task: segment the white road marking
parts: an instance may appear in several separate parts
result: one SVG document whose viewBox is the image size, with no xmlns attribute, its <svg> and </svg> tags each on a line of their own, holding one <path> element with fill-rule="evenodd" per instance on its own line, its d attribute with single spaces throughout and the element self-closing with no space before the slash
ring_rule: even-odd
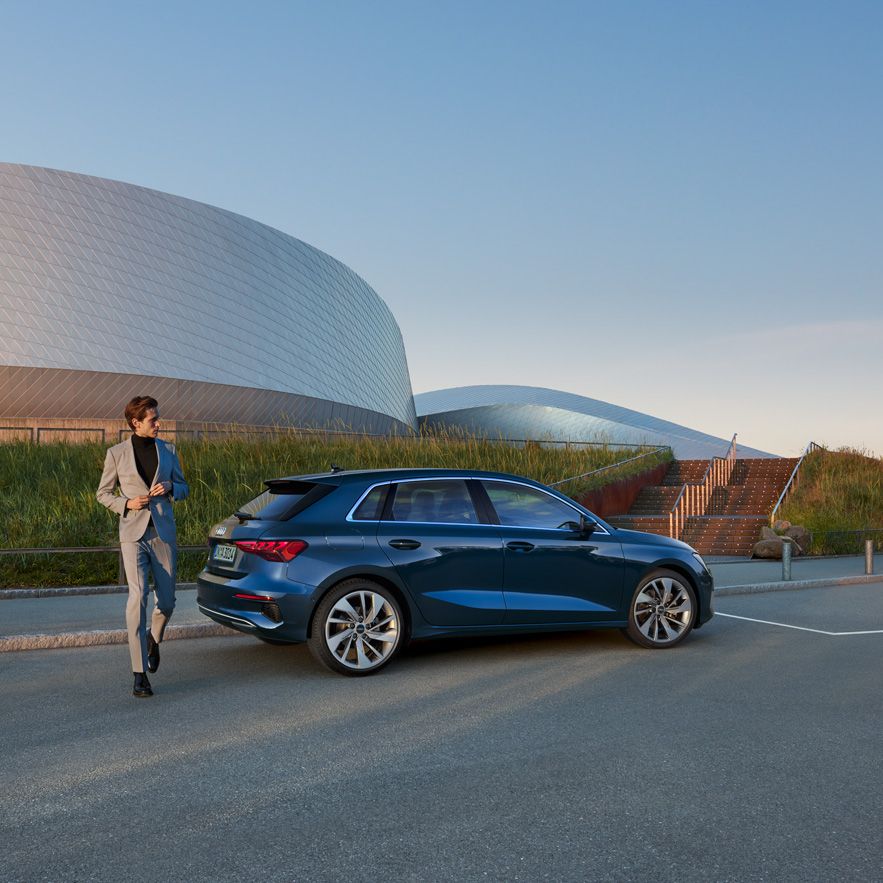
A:
<svg viewBox="0 0 883 883">
<path fill-rule="evenodd" d="M 747 621 L 816 633 L 832 636 L 845 636 L 875 634 L 883 634 L 883 629 L 875 630 L 834 632 L 787 624 L 724 613 L 717 611 L 715 615 Z"/>
</svg>

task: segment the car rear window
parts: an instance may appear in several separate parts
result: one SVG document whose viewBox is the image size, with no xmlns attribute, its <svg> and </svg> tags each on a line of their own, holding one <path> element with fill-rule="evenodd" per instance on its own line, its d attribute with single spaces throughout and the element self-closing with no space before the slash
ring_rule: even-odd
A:
<svg viewBox="0 0 883 883">
<path fill-rule="evenodd" d="M 269 488 L 260 495 L 239 508 L 239 511 L 261 520 L 278 521 L 286 521 L 335 488 L 313 482 L 276 480 L 265 482 Z"/>
</svg>

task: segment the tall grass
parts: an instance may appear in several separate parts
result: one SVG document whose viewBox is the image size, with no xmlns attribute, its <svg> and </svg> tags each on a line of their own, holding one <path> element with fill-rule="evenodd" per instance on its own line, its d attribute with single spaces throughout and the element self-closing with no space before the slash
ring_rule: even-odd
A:
<svg viewBox="0 0 883 883">
<path fill-rule="evenodd" d="M 179 441 L 177 447 L 191 491 L 190 499 L 175 505 L 179 545 L 204 544 L 209 527 L 260 493 L 267 478 L 328 471 L 332 462 L 348 469 L 432 467 L 464 468 L 517 473 L 549 484 L 633 457 L 639 451 L 603 445 L 558 447 L 534 443 L 517 446 L 458 434 L 386 438 L 292 433 L 269 437 L 231 436 L 213 440 Z M 113 545 L 118 541 L 117 518 L 96 502 L 95 494 L 107 447 L 98 443 L 33 445 L 27 442 L 0 443 L 0 548 L 34 548 Z M 0 587 L 27 585 L 69 585 L 116 581 L 117 557 L 99 553 L 70 556 L 0 556 Z M 570 481 L 563 490 L 575 497 L 600 481 L 615 480 L 670 456 L 666 452 L 602 473 L 602 477 Z M 184 553 L 179 567 L 181 580 L 193 579 L 205 555 Z"/>
<path fill-rule="evenodd" d="M 878 550 L 883 542 L 883 534 L 874 532 L 883 530 L 883 458 L 876 458 L 850 448 L 842 448 L 836 451 L 816 451 L 807 456 L 801 468 L 798 488 L 789 496 L 781 511 L 782 518 L 805 527 L 813 533 L 812 551 L 816 554 L 859 553 L 864 536 L 875 538 Z"/>
</svg>

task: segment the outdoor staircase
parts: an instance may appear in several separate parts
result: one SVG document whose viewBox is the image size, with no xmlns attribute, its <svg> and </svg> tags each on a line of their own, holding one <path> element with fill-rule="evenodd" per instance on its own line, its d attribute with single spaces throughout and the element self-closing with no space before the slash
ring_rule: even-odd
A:
<svg viewBox="0 0 883 883">
<path fill-rule="evenodd" d="M 768 523 L 769 516 L 797 463 L 797 459 L 777 458 L 736 460 L 727 483 L 712 490 L 704 515 L 692 515 L 686 519 L 681 538 L 702 554 L 718 556 L 748 556 L 760 536 L 760 528 Z M 701 482 L 709 465 L 707 460 L 681 460 L 673 461 L 661 485 L 643 487 L 627 514 L 607 517 L 614 526 L 665 535 L 669 535 L 671 527 L 670 513 L 684 485 Z"/>
</svg>

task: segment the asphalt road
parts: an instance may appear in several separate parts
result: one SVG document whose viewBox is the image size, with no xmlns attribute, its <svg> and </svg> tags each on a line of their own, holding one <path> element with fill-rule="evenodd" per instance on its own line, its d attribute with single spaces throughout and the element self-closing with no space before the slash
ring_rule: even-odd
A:
<svg viewBox="0 0 883 883">
<path fill-rule="evenodd" d="M 133 699 L 125 646 L 2 654 L 0 672 L 4 752 L 0 761 L 0 879 L 19 880 L 521 880 L 880 880 L 883 876 L 881 726 L 883 634 L 833 636 L 718 616 L 680 648 L 663 652 L 640 650 L 615 631 L 426 645 L 411 650 L 379 676 L 351 680 L 319 670 L 304 647 L 278 648 L 240 637 L 176 641 L 165 646 L 152 700 Z M 719 612 L 831 631 L 883 629 L 882 584 L 718 599 Z"/>
</svg>

